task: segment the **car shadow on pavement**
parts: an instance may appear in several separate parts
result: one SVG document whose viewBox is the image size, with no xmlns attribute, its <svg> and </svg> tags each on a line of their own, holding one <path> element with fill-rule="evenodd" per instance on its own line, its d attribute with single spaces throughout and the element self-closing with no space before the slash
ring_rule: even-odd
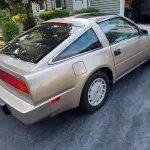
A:
<svg viewBox="0 0 150 150">
<path fill-rule="evenodd" d="M 111 101 L 111 99 L 115 100 L 117 95 L 116 96 L 116 92 L 118 92 L 118 97 L 122 91 L 119 87 L 122 87 L 120 88 L 124 89 L 128 88 L 128 85 L 133 87 L 130 91 L 134 90 L 136 87 L 134 83 L 138 80 L 139 80 L 138 78 L 144 79 L 143 73 L 149 73 L 150 75 L 150 63 L 145 63 L 145 64 L 136 69 L 127 75 L 123 77 L 123 78 L 116 82 L 115 86 L 114 84 L 105 103 L 103 107 L 99 110 L 97 111 L 100 112 L 106 104 L 107 106 Z M 31 126 L 39 126 L 47 124 L 51 124 L 51 122 L 58 122 L 62 121 L 63 122 L 68 121 L 73 119 L 71 118 L 77 119 L 77 118 L 81 119 L 87 117 L 87 118 L 95 114 L 93 113 L 87 113 L 83 112 L 78 108 L 74 108 L 76 109 L 69 110 L 53 117 L 51 118 L 49 117 Z M 147 68 L 149 72 L 145 72 L 145 71 Z M 127 94 L 126 92 L 123 93 Z M 137 83 L 138 85 L 138 82 Z"/>
<path fill-rule="evenodd" d="M 137 87 L 134 83 L 138 80 L 140 80 L 137 78 L 142 78 L 142 80 L 144 76 L 142 75 L 145 73 L 145 69 L 150 69 L 150 64 L 148 63 L 145 64 L 133 71 L 131 73 L 124 77 L 120 80 L 114 85 L 113 86 L 107 99 L 104 105 L 101 109 L 96 112 L 91 114 L 82 112 L 79 108 L 74 109 L 70 110 L 67 111 L 53 117 L 52 118 L 48 117 L 45 119 L 35 124 L 29 126 L 29 127 L 38 128 L 48 126 L 52 128 L 60 128 L 65 124 L 67 125 L 72 124 L 75 120 L 78 121 L 85 120 L 92 117 L 95 113 L 103 113 L 104 110 L 107 105 L 110 105 L 114 103 L 119 100 L 118 97 L 121 95 L 118 93 L 122 93 L 124 95 L 129 93 L 121 91 L 126 90 L 128 89 L 128 85 L 133 88 L 129 90 L 130 92 L 130 94 L 132 94 L 131 92 Z M 119 88 L 121 87 L 122 89 Z M 127 94 L 126 96 L 128 96 Z M 150 74 L 150 71 L 149 72 Z"/>
<path fill-rule="evenodd" d="M 139 150 L 143 149 L 143 146 L 145 150 L 150 146 L 150 132 L 149 134 L 150 126 L 149 128 L 150 120 L 150 90 L 148 89 L 150 86 L 150 64 L 148 63 L 143 65 L 116 83 L 113 87 L 110 93 L 106 102 L 102 108 L 96 112 L 91 114 L 81 112 L 77 109 L 70 110 L 60 114 L 52 118 L 49 117 L 33 125 L 27 126 L 11 116 L 7 118 L 6 116 L 0 114 L 1 117 L 0 122 L 0 138 L 1 148 L 9 149 L 10 147 L 15 150 L 21 148 L 26 150 L 29 146 L 31 150 L 32 149 L 46 149 L 57 150 L 59 149 L 64 150 L 93 149 L 95 150 L 101 148 L 102 149 L 113 150 L 111 149 L 119 150 L 134 149 Z"/>
</svg>

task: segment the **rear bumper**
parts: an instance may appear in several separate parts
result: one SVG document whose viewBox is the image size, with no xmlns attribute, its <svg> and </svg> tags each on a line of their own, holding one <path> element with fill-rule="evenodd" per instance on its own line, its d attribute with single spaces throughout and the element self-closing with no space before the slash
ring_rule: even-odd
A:
<svg viewBox="0 0 150 150">
<path fill-rule="evenodd" d="M 11 114 L 24 123 L 28 125 L 39 121 L 48 116 L 50 116 L 50 111 L 51 113 L 50 107 L 50 103 L 49 101 L 38 105 L 39 106 L 34 106 L 25 102 L 18 98 L 13 95 L 6 90 L 2 87 L 0 85 L 0 109 L 6 114 Z"/>
</svg>

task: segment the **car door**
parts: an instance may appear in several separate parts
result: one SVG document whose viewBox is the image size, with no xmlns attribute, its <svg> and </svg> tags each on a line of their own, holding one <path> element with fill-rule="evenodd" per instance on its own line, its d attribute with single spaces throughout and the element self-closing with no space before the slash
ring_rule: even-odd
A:
<svg viewBox="0 0 150 150">
<path fill-rule="evenodd" d="M 112 51 L 112 55 L 113 55 L 116 68 L 116 77 L 119 77 L 123 75 L 131 69 L 135 67 L 135 66 L 139 64 L 144 60 L 146 56 L 142 54 L 142 50 L 146 49 L 145 48 L 145 46 L 141 44 L 143 40 L 141 39 L 140 32 L 137 26 L 133 24 L 125 19 L 121 17 L 116 17 L 118 18 L 113 18 L 104 22 L 100 23 L 100 26 L 104 32 L 110 44 L 111 49 Z"/>
</svg>

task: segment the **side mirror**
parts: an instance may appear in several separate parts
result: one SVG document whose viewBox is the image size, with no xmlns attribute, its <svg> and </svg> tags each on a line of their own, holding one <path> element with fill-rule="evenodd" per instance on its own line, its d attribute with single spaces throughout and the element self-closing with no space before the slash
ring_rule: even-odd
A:
<svg viewBox="0 0 150 150">
<path fill-rule="evenodd" d="M 141 29 L 140 28 L 141 36 L 149 36 L 149 32 L 147 30 Z"/>
</svg>

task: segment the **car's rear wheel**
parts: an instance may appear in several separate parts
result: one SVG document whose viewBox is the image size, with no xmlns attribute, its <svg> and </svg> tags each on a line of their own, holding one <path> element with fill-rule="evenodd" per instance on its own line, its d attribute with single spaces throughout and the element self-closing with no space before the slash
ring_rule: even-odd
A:
<svg viewBox="0 0 150 150">
<path fill-rule="evenodd" d="M 84 87 L 81 98 L 80 107 L 81 109 L 87 112 L 94 112 L 100 108 L 104 103 L 108 95 L 110 88 L 110 82 L 108 77 L 106 73 L 101 71 L 99 71 L 95 73 L 89 78 Z"/>
</svg>

